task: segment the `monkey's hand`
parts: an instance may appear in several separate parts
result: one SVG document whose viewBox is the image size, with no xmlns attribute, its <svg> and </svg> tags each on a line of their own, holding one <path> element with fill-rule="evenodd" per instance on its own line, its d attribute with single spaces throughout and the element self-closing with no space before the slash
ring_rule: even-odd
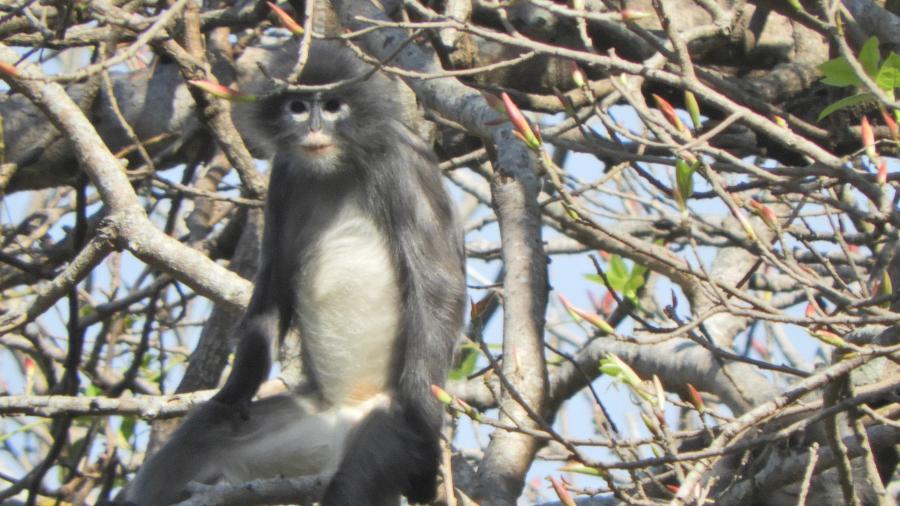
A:
<svg viewBox="0 0 900 506">
<path fill-rule="evenodd" d="M 244 421 L 248 420 L 252 401 L 261 385 L 268 376 L 271 365 L 270 344 L 277 336 L 275 331 L 278 325 L 278 314 L 276 310 L 259 312 L 248 317 L 241 325 L 242 337 L 235 352 L 235 360 L 228 378 L 220 391 L 211 399 L 224 405 L 233 407 Z"/>
</svg>

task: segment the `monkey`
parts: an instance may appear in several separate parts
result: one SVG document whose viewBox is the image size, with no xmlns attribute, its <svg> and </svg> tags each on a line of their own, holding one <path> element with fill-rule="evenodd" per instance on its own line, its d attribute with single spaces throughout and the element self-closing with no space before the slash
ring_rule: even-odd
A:
<svg viewBox="0 0 900 506">
<path fill-rule="evenodd" d="M 232 369 L 222 388 L 209 401 L 192 411 L 169 441 L 142 466 L 124 494 L 127 503 L 154 506 L 185 499 L 187 482 L 240 481 L 263 477 L 332 473 L 321 503 L 326 506 L 397 505 L 402 494 L 412 503 L 432 502 L 436 494 L 443 409 L 431 393 L 431 385 L 444 385 L 462 324 L 465 293 L 463 238 L 432 150 L 405 125 L 394 84 L 335 41 L 314 41 L 298 83 L 313 86 L 344 82 L 337 89 L 313 92 L 282 91 L 265 95 L 246 112 L 258 135 L 273 152 L 259 267 L 249 305 L 237 331 L 240 335 Z M 293 329 L 299 330 L 304 384 L 288 393 L 253 401 L 258 388 L 269 376 L 274 345 Z"/>
</svg>

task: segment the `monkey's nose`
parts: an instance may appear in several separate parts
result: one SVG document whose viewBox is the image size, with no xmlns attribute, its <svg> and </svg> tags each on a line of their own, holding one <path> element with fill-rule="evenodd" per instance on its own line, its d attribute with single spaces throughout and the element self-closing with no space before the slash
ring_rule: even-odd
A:
<svg viewBox="0 0 900 506">
<path fill-rule="evenodd" d="M 309 120 L 309 130 L 312 132 L 317 132 L 321 131 L 322 127 L 322 122 L 321 111 L 318 105 L 319 104 L 315 104 L 312 109 Z"/>
</svg>

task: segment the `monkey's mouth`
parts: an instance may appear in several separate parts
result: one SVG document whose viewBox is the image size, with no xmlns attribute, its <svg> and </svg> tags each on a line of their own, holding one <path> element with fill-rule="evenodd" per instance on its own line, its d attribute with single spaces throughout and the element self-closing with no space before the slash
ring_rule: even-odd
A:
<svg viewBox="0 0 900 506">
<path fill-rule="evenodd" d="M 317 156 L 325 155 L 334 149 L 335 145 L 331 136 L 320 132 L 311 132 L 300 142 L 300 146 L 308 155 Z"/>
<path fill-rule="evenodd" d="M 306 153 L 310 155 L 317 156 L 324 155 L 328 153 L 334 148 L 334 144 L 309 144 L 301 146 Z"/>
</svg>

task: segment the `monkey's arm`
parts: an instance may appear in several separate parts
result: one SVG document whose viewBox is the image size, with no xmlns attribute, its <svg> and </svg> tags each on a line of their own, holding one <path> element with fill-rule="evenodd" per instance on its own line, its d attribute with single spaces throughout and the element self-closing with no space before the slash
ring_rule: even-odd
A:
<svg viewBox="0 0 900 506">
<path fill-rule="evenodd" d="M 268 307 L 254 314 L 247 314 L 240 327 L 241 335 L 235 354 L 234 364 L 225 384 L 210 402 L 238 406 L 238 410 L 244 417 L 251 401 L 262 383 L 268 376 L 271 366 L 271 344 L 276 338 L 280 321 L 278 307 Z"/>
<path fill-rule="evenodd" d="M 452 208 L 436 166 L 419 167 L 419 174 L 426 197 L 427 208 L 420 203 L 416 226 L 420 233 L 406 236 L 408 244 L 404 245 L 408 291 L 403 299 L 407 309 L 403 325 L 404 364 L 398 381 L 396 393 L 409 427 L 423 438 L 418 451 L 424 453 L 423 464 L 410 467 L 408 487 L 403 491 L 411 503 L 430 502 L 434 497 L 440 458 L 440 431 L 442 424 L 442 407 L 432 395 L 431 385 L 443 386 L 449 372 L 455 343 L 458 339 L 463 318 L 465 290 L 464 257 L 462 234 L 455 221 Z"/>
<path fill-rule="evenodd" d="M 405 312 L 401 335 L 404 357 L 397 384 L 399 398 L 407 407 L 425 420 L 432 431 L 440 430 L 442 408 L 432 395 L 430 388 L 431 384 L 444 385 L 452 359 L 452 353 L 462 325 L 465 295 L 464 250 L 462 232 L 456 221 L 451 201 L 444 187 L 440 172 L 431 152 L 414 134 L 404 129 L 410 148 L 406 150 L 405 162 L 409 172 L 397 183 L 410 186 L 404 193 L 414 197 L 408 202 L 393 201 L 395 216 L 403 213 L 402 206 L 407 208 L 410 218 L 398 224 L 401 231 L 398 238 L 401 263 L 401 273 L 406 284 L 404 296 Z"/>
<path fill-rule="evenodd" d="M 239 339 L 232 368 L 224 387 L 213 397 L 213 401 L 237 406 L 243 417 L 247 415 L 247 410 L 252 399 L 259 387 L 268 377 L 272 361 L 271 355 L 273 343 L 283 334 L 287 324 L 285 305 L 289 299 L 279 287 L 285 285 L 277 280 L 278 273 L 276 269 L 277 239 L 274 232 L 279 218 L 271 210 L 272 202 L 267 202 L 266 223 L 262 242 L 260 266 L 255 280 L 254 291 L 246 312 L 238 327 Z M 270 200 L 274 192 L 270 191 Z"/>
</svg>

